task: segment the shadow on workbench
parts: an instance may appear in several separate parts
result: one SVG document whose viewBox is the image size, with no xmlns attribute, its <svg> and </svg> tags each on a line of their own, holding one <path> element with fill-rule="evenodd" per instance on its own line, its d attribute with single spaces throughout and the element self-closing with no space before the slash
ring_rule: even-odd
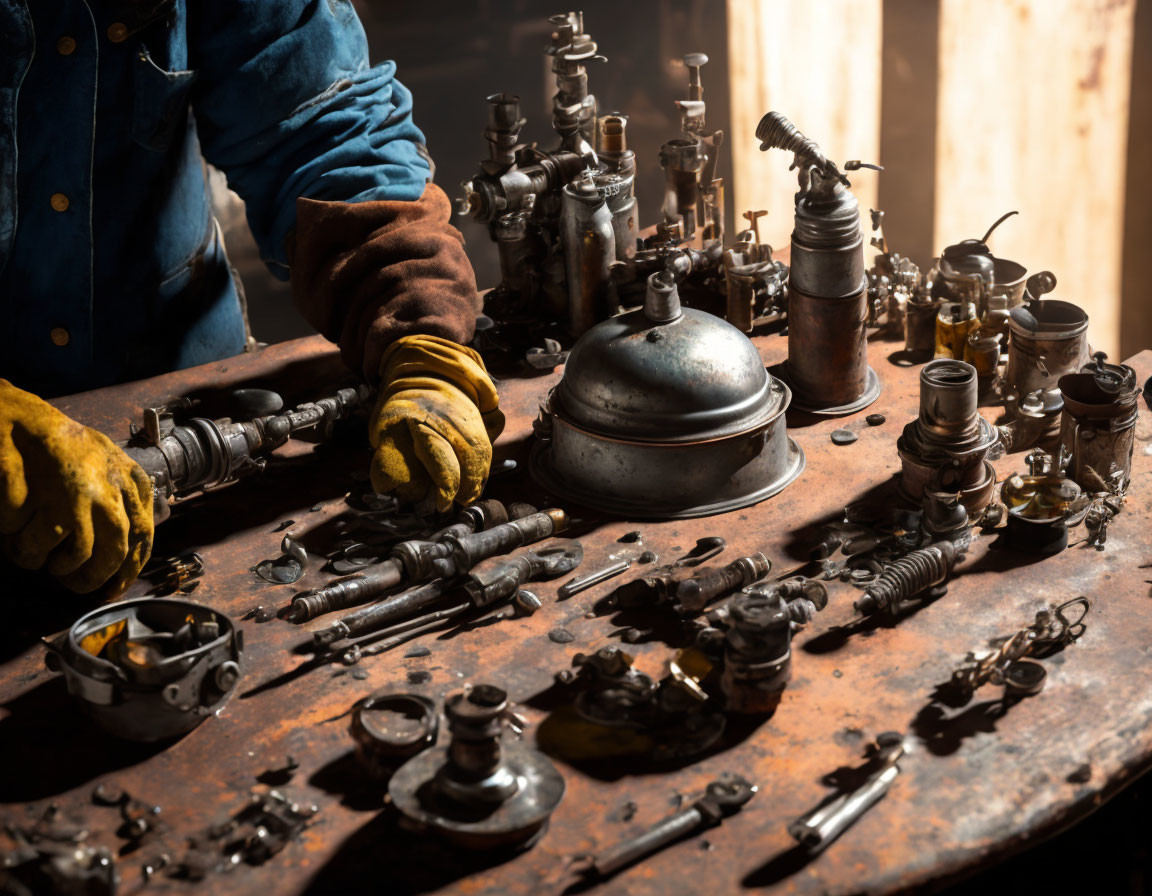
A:
<svg viewBox="0 0 1152 896">
<path fill-rule="evenodd" d="M 134 765 L 171 746 L 172 741 L 150 744 L 131 743 L 108 736 L 77 711 L 75 701 L 67 692 L 63 678 L 53 675 L 2 706 L 8 715 L 0 720 L 0 767 L 8 771 L 0 777 L 0 804 L 27 802 L 55 796 L 111 772 Z"/>
<path fill-rule="evenodd" d="M 431 837 L 415 834 L 398 827 L 390 812 L 382 811 L 344 842 L 336 854 L 313 878 L 304 892 L 310 894 L 340 894 L 387 893 L 391 896 L 426 893 L 515 858 L 515 854 L 499 854 L 455 848 Z"/>
<path fill-rule="evenodd" d="M 1040 893 L 1056 896 L 1075 894 L 1098 896 L 1144 896 L 1152 892 L 1152 840 L 1149 836 L 1147 821 L 1152 810 L 1152 776 L 1146 776 L 1122 792 L 1091 816 L 1072 828 L 1004 862 L 937 891 L 945 896 L 994 896 L 1001 893 Z"/>
</svg>

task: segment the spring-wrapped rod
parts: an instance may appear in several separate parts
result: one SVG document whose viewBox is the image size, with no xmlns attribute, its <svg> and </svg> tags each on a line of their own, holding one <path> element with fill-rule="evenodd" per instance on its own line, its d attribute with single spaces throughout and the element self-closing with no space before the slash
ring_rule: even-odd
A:
<svg viewBox="0 0 1152 896">
<path fill-rule="evenodd" d="M 756 129 L 755 136 L 761 141 L 760 150 L 765 151 L 772 148 L 778 148 L 795 153 L 799 157 L 808 159 L 822 170 L 826 170 L 831 164 L 818 145 L 812 140 L 803 135 L 787 117 L 778 112 L 770 111 L 763 116 Z"/>
<path fill-rule="evenodd" d="M 957 554 L 955 545 L 948 541 L 941 541 L 914 551 L 899 559 L 885 565 L 878 578 L 854 604 L 854 608 L 864 616 L 883 611 L 896 616 L 904 602 L 914 597 L 929 588 L 940 584 L 948 577 L 955 563 Z"/>
</svg>

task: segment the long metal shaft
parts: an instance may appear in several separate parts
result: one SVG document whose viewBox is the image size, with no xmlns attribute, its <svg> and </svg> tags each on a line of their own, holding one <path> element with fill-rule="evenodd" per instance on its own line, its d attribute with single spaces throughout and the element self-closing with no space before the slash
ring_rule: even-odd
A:
<svg viewBox="0 0 1152 896">
<path fill-rule="evenodd" d="M 379 629 L 390 623 L 412 615 L 437 601 L 449 590 L 450 584 L 446 580 L 438 579 L 431 582 L 363 608 L 345 616 L 329 626 L 314 633 L 313 638 L 318 645 L 328 645 L 347 637 L 351 637 Z"/>
<path fill-rule="evenodd" d="M 704 818 L 699 809 L 693 806 L 665 819 L 646 831 L 592 857 L 591 866 L 597 876 L 606 877 L 627 866 L 659 850 L 702 826 Z"/>
<path fill-rule="evenodd" d="M 390 559 L 353 578 L 347 579 L 322 588 L 295 596 L 290 606 L 283 611 L 284 618 L 299 624 L 330 612 L 362 604 L 401 584 L 403 577 L 403 566 L 398 560 Z"/>
</svg>

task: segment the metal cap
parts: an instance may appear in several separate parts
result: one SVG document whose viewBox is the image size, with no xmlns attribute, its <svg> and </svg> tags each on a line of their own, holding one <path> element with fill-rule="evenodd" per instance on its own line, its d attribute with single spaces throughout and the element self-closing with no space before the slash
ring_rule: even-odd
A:
<svg viewBox="0 0 1152 896">
<path fill-rule="evenodd" d="M 593 433 L 634 441 L 678 441 L 717 437 L 742 432 L 763 424 L 778 410 L 781 400 L 754 345 L 739 330 L 716 316 L 691 308 L 676 309 L 675 288 L 656 274 L 650 282 L 645 308 L 602 321 L 582 336 L 573 349 L 551 403 L 554 411 L 569 422 Z"/>
</svg>

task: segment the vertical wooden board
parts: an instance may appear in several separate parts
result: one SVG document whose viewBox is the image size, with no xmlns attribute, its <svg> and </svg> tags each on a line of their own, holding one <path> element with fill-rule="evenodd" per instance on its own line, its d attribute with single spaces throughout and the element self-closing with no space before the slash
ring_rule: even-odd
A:
<svg viewBox="0 0 1152 896">
<path fill-rule="evenodd" d="M 1147 171 L 1152 143 L 1152 2 L 1144 1 L 1137 4 L 1134 22 L 1133 53 L 1129 117 L 1122 281 L 1121 316 L 1121 357 L 1127 358 L 1152 345 L 1152 300 L 1150 296 L 1148 272 L 1149 257 L 1148 248 L 1152 243 L 1152 179 Z"/>
<path fill-rule="evenodd" d="M 1118 354 L 1120 278 L 1132 31 L 1135 0 L 941 0 L 939 39 L 939 91 L 937 109 L 936 194 L 934 233 L 936 248 L 966 237 L 978 237 L 1004 210 L 1020 209 L 1020 217 L 1006 222 L 991 240 L 994 253 L 1019 261 L 1032 272 L 1050 268 L 1060 281 L 1054 296 L 1082 305 L 1091 317 L 1089 335 L 1094 347 Z"/>
<path fill-rule="evenodd" d="M 796 173 L 787 170 L 792 156 L 779 150 L 760 153 L 754 130 L 763 113 L 774 110 L 784 114 L 839 164 L 852 158 L 879 164 L 879 141 L 882 0 L 727 0 L 731 107 L 730 141 L 732 149 L 736 225 L 743 226 L 742 212 L 751 209 L 768 209 L 769 215 L 761 221 L 761 235 L 774 245 L 784 245 L 791 234 Z M 876 206 L 877 174 L 863 170 L 850 176 L 866 222 L 868 208 Z"/>
</svg>

